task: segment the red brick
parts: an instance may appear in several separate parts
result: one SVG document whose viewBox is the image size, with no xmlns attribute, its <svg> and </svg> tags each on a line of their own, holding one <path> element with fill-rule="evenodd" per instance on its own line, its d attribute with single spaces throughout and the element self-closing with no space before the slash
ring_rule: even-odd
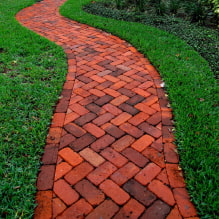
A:
<svg viewBox="0 0 219 219">
<path fill-rule="evenodd" d="M 121 125 L 120 124 L 120 129 L 121 129 L 130 135 L 131 135 L 136 138 L 140 138 L 143 134 L 143 132 L 139 129 L 129 123 L 125 123 Z"/>
<path fill-rule="evenodd" d="M 93 113 L 90 112 L 84 115 L 79 118 L 77 118 L 74 122 L 80 126 L 84 126 L 83 125 L 90 122 L 97 117 L 97 115 Z"/>
<path fill-rule="evenodd" d="M 105 149 L 101 152 L 101 154 L 102 156 L 118 167 L 121 167 L 129 161 L 126 158 L 116 151 L 109 147 Z"/>
<path fill-rule="evenodd" d="M 75 104 L 71 104 L 69 107 L 71 110 L 80 115 L 83 115 L 89 112 L 89 111 L 79 104 L 77 103 L 73 103 Z"/>
<path fill-rule="evenodd" d="M 154 83 L 152 81 L 149 81 L 145 82 L 143 84 L 139 85 L 139 88 L 146 90 L 150 87 L 154 86 Z"/>
<path fill-rule="evenodd" d="M 136 95 L 137 94 L 129 89 L 123 88 L 121 88 L 117 91 L 123 94 L 124 95 L 129 96 L 127 97 L 132 97 Z M 140 83 L 138 82 L 137 82 L 138 84 Z M 131 83 L 133 83 L 132 81 Z"/>
<path fill-rule="evenodd" d="M 64 125 L 68 124 L 68 123 L 72 122 L 79 117 L 81 116 L 77 114 L 78 113 L 72 112 L 68 114 L 67 113 L 64 121 Z"/>
<path fill-rule="evenodd" d="M 143 101 L 143 103 L 148 106 L 150 106 L 157 102 L 158 100 L 158 99 L 157 95 L 152 95 L 148 97 Z"/>
<path fill-rule="evenodd" d="M 102 97 L 97 99 L 95 102 L 97 105 L 102 106 L 109 102 L 113 99 L 115 99 L 113 97 L 109 95 L 106 95 Z"/>
<path fill-rule="evenodd" d="M 72 189 L 70 185 L 66 183 L 67 182 L 61 179 L 60 180 L 55 182 L 54 185 L 54 189 L 53 189 L 55 193 L 65 204 L 70 205 L 77 201 L 79 197 L 78 193 L 74 190 Z"/>
<path fill-rule="evenodd" d="M 79 164 L 83 161 L 83 159 L 80 155 L 69 148 L 65 148 L 58 152 L 59 156 L 60 156 L 67 162 L 71 165 L 73 166 L 77 166 Z"/>
<path fill-rule="evenodd" d="M 150 161 L 140 153 L 133 149 L 129 147 L 130 148 L 125 148 L 127 149 L 123 150 L 122 154 L 128 158 L 128 159 L 140 167 L 143 167 Z"/>
<path fill-rule="evenodd" d="M 99 185 L 101 186 L 99 186 L 102 191 L 114 201 L 118 204 L 120 205 L 124 204 L 129 200 L 130 196 L 122 189 L 116 184 L 113 181 L 109 180 L 105 180 L 104 182 Z"/>
<path fill-rule="evenodd" d="M 140 124 L 138 127 L 142 130 L 155 138 L 159 138 L 161 136 L 162 132 L 160 130 L 153 126 L 148 124 L 149 123 L 143 122 L 145 123 Z"/>
<path fill-rule="evenodd" d="M 87 177 L 93 184 L 98 185 L 111 175 L 111 174 L 117 170 L 117 169 L 114 165 L 109 162 L 106 162 L 101 165 L 102 166 L 97 167 L 94 171 L 90 173 Z"/>
<path fill-rule="evenodd" d="M 141 152 L 146 148 L 151 145 L 154 140 L 154 138 L 148 135 L 144 135 L 136 141 L 131 145 L 131 147 L 140 152 Z"/>
<path fill-rule="evenodd" d="M 157 177 L 157 179 L 163 182 L 164 184 L 169 185 L 169 181 L 167 175 L 166 168 L 164 168 Z"/>
<path fill-rule="evenodd" d="M 73 219 L 75 218 L 80 219 L 84 218 L 84 216 L 88 215 L 93 209 L 91 205 L 83 199 L 81 199 L 75 203 L 71 206 L 65 211 L 63 211 L 65 212 L 56 218 L 59 219 L 68 219 L 72 218 Z"/>
<path fill-rule="evenodd" d="M 87 84 L 82 87 L 84 90 L 90 90 L 90 89 L 95 87 L 99 84 L 95 81 L 93 81 Z"/>
<path fill-rule="evenodd" d="M 66 113 L 69 103 L 69 100 L 68 100 L 64 98 L 60 99 L 56 107 L 55 112 L 58 113 Z"/>
<path fill-rule="evenodd" d="M 123 81 L 120 81 L 115 83 L 109 88 L 116 90 L 117 90 L 125 86 L 127 83 Z"/>
<path fill-rule="evenodd" d="M 64 135 L 62 138 L 61 136 L 60 143 L 60 149 L 66 146 L 67 146 L 76 139 L 73 135 L 69 134 Z"/>
<path fill-rule="evenodd" d="M 114 119 L 114 115 L 113 115 L 110 113 L 106 113 L 100 116 L 94 120 L 93 119 L 93 123 L 97 125 L 98 126 L 100 126 L 106 123 L 112 119 L 113 117 Z"/>
<path fill-rule="evenodd" d="M 53 165 L 43 165 L 40 170 L 40 172 L 38 176 L 37 183 L 37 189 L 40 190 L 47 190 L 52 189 L 53 185 L 53 180 L 55 172 L 55 166 Z"/>
<path fill-rule="evenodd" d="M 118 106 L 123 103 L 129 99 L 130 98 L 124 95 L 119 95 L 121 96 L 117 97 L 110 102 L 112 105 Z"/>
<path fill-rule="evenodd" d="M 115 137 L 114 139 L 113 137 L 109 135 L 105 135 L 103 136 L 93 143 L 91 144 L 91 148 L 97 152 L 98 152 L 110 145 L 115 141 Z"/>
<path fill-rule="evenodd" d="M 176 204 L 173 209 L 171 211 L 166 218 L 167 219 L 182 219 L 182 216 L 181 216 L 177 206 Z"/>
<path fill-rule="evenodd" d="M 163 125 L 173 125 L 172 117 L 172 113 L 167 111 L 162 111 L 162 121 Z"/>
<path fill-rule="evenodd" d="M 69 104 L 70 105 L 74 104 L 82 100 L 84 98 L 78 95 L 74 94 L 71 96 L 71 98 Z"/>
<path fill-rule="evenodd" d="M 105 197 L 104 193 L 103 193 L 91 183 L 87 180 L 82 180 L 75 185 L 75 189 L 79 192 L 81 196 L 85 198 L 91 205 L 98 205 L 102 202 L 104 201 Z"/>
<path fill-rule="evenodd" d="M 166 164 L 166 168 L 168 177 L 171 187 L 175 188 L 184 187 L 185 187 L 185 182 L 183 176 L 182 171 L 178 164 Z"/>
<path fill-rule="evenodd" d="M 106 81 L 102 83 L 97 85 L 96 88 L 100 90 L 103 90 L 108 87 L 112 85 L 114 83 L 110 81 Z M 110 97 L 109 94 L 108 96 Z M 113 97 L 112 96 L 112 98 L 113 98 Z"/>
<path fill-rule="evenodd" d="M 139 113 L 127 121 L 130 123 L 135 126 L 137 126 L 146 120 L 148 120 L 146 119 L 150 116 L 146 114 L 147 113 L 141 112 Z"/>
<path fill-rule="evenodd" d="M 179 210 L 182 216 L 185 217 L 190 217 L 197 216 L 197 214 L 196 210 L 194 206 L 191 202 L 188 194 L 186 189 L 184 188 L 177 188 L 173 190 L 174 196 L 174 197 L 179 208 Z"/>
<path fill-rule="evenodd" d="M 93 169 L 93 168 L 89 163 L 85 162 L 81 163 L 81 164 L 77 166 L 68 173 L 64 177 L 66 181 L 72 185 L 76 184 L 79 181 L 88 175 Z"/>
<path fill-rule="evenodd" d="M 65 113 L 55 113 L 53 116 L 51 127 L 62 127 L 64 122 L 65 117 Z"/>
<path fill-rule="evenodd" d="M 62 129 L 57 127 L 58 128 L 50 128 L 49 131 L 46 141 L 48 143 L 52 143 L 50 144 L 54 143 L 55 144 L 60 142 L 61 135 L 62 131 Z"/>
<path fill-rule="evenodd" d="M 97 89 L 90 89 L 89 91 L 90 93 L 99 97 L 101 97 L 105 95 L 105 93 Z"/>
<path fill-rule="evenodd" d="M 62 177 L 69 172 L 72 168 L 72 166 L 65 162 L 60 162 L 62 163 L 57 164 L 55 173 L 55 177 L 54 179 L 55 181 L 60 178 Z"/>
<path fill-rule="evenodd" d="M 112 122 L 110 123 L 114 123 L 113 124 L 118 126 L 122 124 L 128 120 L 133 116 L 129 114 L 130 113 L 124 112 L 122 113 L 118 116 L 110 121 Z"/>
<path fill-rule="evenodd" d="M 58 144 L 49 144 L 45 146 L 44 153 L 42 158 L 42 162 L 45 166 L 45 164 L 47 165 L 52 164 L 56 164 L 58 149 Z"/>
<path fill-rule="evenodd" d="M 113 202 L 110 200 L 106 200 L 102 203 L 91 212 L 86 218 L 87 219 L 96 219 L 100 217 L 100 214 L 103 219 L 106 218 L 112 218 L 115 213 L 119 211 L 119 207 Z"/>
<path fill-rule="evenodd" d="M 103 110 L 104 109 L 110 113 L 116 116 L 117 116 L 122 113 L 122 110 L 121 110 L 115 106 L 111 104 L 107 104 L 103 106 Z"/>
<path fill-rule="evenodd" d="M 119 79 L 115 77 L 110 75 L 108 75 L 104 76 L 105 79 L 110 81 L 114 83 L 118 82 L 119 80 Z"/>
<path fill-rule="evenodd" d="M 126 135 L 124 136 L 112 144 L 112 146 L 116 151 L 120 152 L 131 145 L 135 140 L 132 136 L 128 135 Z"/>
<path fill-rule="evenodd" d="M 76 137 L 80 137 L 86 133 L 86 131 L 77 125 L 73 123 L 70 123 L 64 126 L 64 127 L 66 131 L 67 131 Z"/>
<path fill-rule="evenodd" d="M 156 113 L 151 116 L 149 116 L 151 117 L 147 119 L 147 122 L 152 125 L 156 125 L 161 122 L 161 112 L 158 112 Z"/>
<path fill-rule="evenodd" d="M 141 218 L 144 219 L 165 219 L 168 214 L 170 211 L 170 207 L 166 204 L 163 202 L 159 200 L 156 201 L 147 209 L 146 210 L 144 214 L 143 214 Z"/>
<path fill-rule="evenodd" d="M 165 166 L 163 153 L 161 153 L 151 147 L 146 148 L 142 153 L 145 156 L 150 160 L 155 163 L 162 168 L 166 167 Z"/>
<path fill-rule="evenodd" d="M 170 143 L 175 141 L 172 129 L 174 128 L 171 126 L 163 126 L 162 131 L 163 139 L 163 143 Z"/>
<path fill-rule="evenodd" d="M 152 115 L 157 112 L 156 111 L 156 110 L 142 103 L 137 103 L 139 104 L 135 105 L 135 109 L 136 108 L 141 111 L 147 114 Z"/>
<path fill-rule="evenodd" d="M 51 201 L 53 201 L 53 218 L 55 218 L 60 214 L 66 209 L 66 205 L 58 198 L 55 198 Z"/>
<path fill-rule="evenodd" d="M 165 145 L 164 143 L 164 153 L 165 159 L 167 163 L 179 163 L 179 158 L 176 147 L 174 144 L 170 143 L 166 143 Z"/>
<path fill-rule="evenodd" d="M 121 95 L 119 92 L 115 90 L 110 88 L 105 88 L 107 89 L 102 90 L 109 95 L 114 96 L 112 97 L 117 97 Z"/>
<path fill-rule="evenodd" d="M 68 89 L 72 90 L 73 89 L 74 81 L 66 81 L 64 84 L 63 89 Z"/>
<path fill-rule="evenodd" d="M 86 133 L 86 134 L 72 142 L 73 143 L 71 143 L 68 145 L 76 151 L 79 151 L 93 143 L 96 139 L 96 138 L 88 133 Z"/>
<path fill-rule="evenodd" d="M 119 78 L 119 79 L 129 83 L 130 82 L 132 82 L 134 80 L 132 79 L 131 78 L 124 75 L 121 75 L 117 77 Z"/>
<path fill-rule="evenodd" d="M 136 199 L 138 201 L 142 203 L 143 205 L 148 206 L 156 200 L 156 196 L 151 192 L 144 186 L 143 186 L 137 182 L 135 180 L 131 179 L 123 186 L 123 189 Z"/>
<path fill-rule="evenodd" d="M 110 123 L 108 123 L 104 124 L 101 128 L 103 128 L 107 133 L 116 138 L 119 138 L 121 137 L 126 133 L 120 129 L 116 126 L 115 126 Z"/>
<path fill-rule="evenodd" d="M 131 90 L 133 91 L 139 95 L 143 96 L 144 97 L 149 97 L 151 94 L 144 90 L 139 88 L 135 88 Z"/>
<path fill-rule="evenodd" d="M 84 125 L 83 128 L 87 131 L 93 135 L 98 138 L 104 135 L 105 133 L 105 131 L 94 124 L 92 123 L 88 123 Z"/>
<path fill-rule="evenodd" d="M 126 182 L 138 173 L 140 170 L 137 166 L 130 162 L 129 162 L 111 175 L 111 179 L 119 185 L 120 185 L 120 186 Z"/>
<path fill-rule="evenodd" d="M 128 218 L 133 219 L 139 218 L 139 217 L 143 212 L 145 209 L 146 208 L 134 199 L 130 199 L 128 203 L 124 205 L 118 213 L 118 214 L 115 215 L 114 219 Z"/>
<path fill-rule="evenodd" d="M 162 152 L 163 150 L 162 135 L 161 137 L 154 141 L 151 145 L 151 147 L 152 147 L 157 150 L 157 151 Z"/>
<path fill-rule="evenodd" d="M 139 172 L 135 177 L 135 179 L 143 185 L 145 185 L 149 183 L 160 173 L 161 169 L 160 167 L 153 163 L 149 163 L 146 167 Z"/>
<path fill-rule="evenodd" d="M 36 195 L 36 199 L 37 207 L 35 209 L 34 214 L 34 218 L 37 219 L 48 219 L 52 218 L 52 195 L 53 195 L 52 191 L 38 191 Z"/>
<path fill-rule="evenodd" d="M 94 166 L 97 167 L 105 161 L 105 159 L 101 156 L 95 152 L 91 149 L 89 148 L 87 148 L 81 151 L 80 152 L 79 154 L 87 161 Z"/>
<path fill-rule="evenodd" d="M 156 180 L 154 180 L 149 184 L 148 189 L 158 196 L 158 197 L 169 205 L 173 206 L 175 203 L 175 202 L 172 191 L 171 192 L 170 188 L 165 185 L 160 181 L 155 179 Z"/>
<path fill-rule="evenodd" d="M 87 97 L 82 99 L 79 103 L 80 104 L 83 106 L 85 106 L 91 103 L 92 103 L 98 99 L 98 97 L 94 95 L 91 95 Z"/>
</svg>

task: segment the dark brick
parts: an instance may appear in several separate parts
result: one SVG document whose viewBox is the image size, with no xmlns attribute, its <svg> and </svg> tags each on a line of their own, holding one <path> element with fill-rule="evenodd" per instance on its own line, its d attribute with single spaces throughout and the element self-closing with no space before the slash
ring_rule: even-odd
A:
<svg viewBox="0 0 219 219">
<path fill-rule="evenodd" d="M 112 60 L 106 60 L 96 63 L 101 66 L 104 66 L 112 62 Z"/>
<path fill-rule="evenodd" d="M 93 123 L 97 125 L 98 126 L 100 126 L 106 123 L 111 120 L 111 119 L 115 117 L 115 116 L 110 113 L 106 113 L 100 116 L 94 120 L 93 119 Z"/>
<path fill-rule="evenodd" d="M 160 137 L 162 133 L 160 132 L 162 131 L 157 128 L 153 126 L 148 124 L 148 123 L 145 122 L 143 123 L 138 126 L 139 128 L 147 133 L 152 136 L 156 138 L 159 138 Z"/>
<path fill-rule="evenodd" d="M 159 200 L 158 200 L 152 204 L 145 212 L 142 216 L 141 219 L 165 219 L 168 214 L 169 213 L 171 208 L 169 207 L 171 206 L 169 206 L 163 202 Z"/>
<path fill-rule="evenodd" d="M 130 114 L 133 115 L 135 115 L 140 111 L 135 108 L 125 103 L 122 104 L 118 107 L 123 110 L 124 111 L 125 111 Z"/>
<path fill-rule="evenodd" d="M 107 103 L 114 99 L 115 98 L 109 95 L 106 95 L 96 100 L 95 103 L 100 106 L 102 106 Z"/>
<path fill-rule="evenodd" d="M 98 88 L 96 89 L 102 90 L 109 87 L 114 83 L 110 81 L 106 81 L 102 83 L 95 87 Z"/>
<path fill-rule="evenodd" d="M 68 145 L 74 150 L 77 151 L 83 150 L 82 149 L 91 144 L 96 140 L 96 138 L 88 133 L 87 133 L 81 137 L 77 139 L 73 142 Z"/>
<path fill-rule="evenodd" d="M 93 102 L 99 98 L 100 97 L 98 97 L 94 95 L 91 95 L 87 97 L 82 99 L 79 103 L 84 106 Z"/>
<path fill-rule="evenodd" d="M 140 153 L 133 149 L 129 147 L 129 148 L 126 149 L 121 153 L 134 163 L 140 167 L 145 167 L 145 165 L 150 161 Z"/>
<path fill-rule="evenodd" d="M 61 94 L 62 98 L 64 98 L 68 100 L 70 99 L 72 92 L 72 90 L 68 89 L 64 89 Z"/>
<path fill-rule="evenodd" d="M 107 70 L 116 71 L 117 69 L 118 68 L 112 65 L 108 64 L 109 65 L 104 65 L 104 66 Z"/>
<path fill-rule="evenodd" d="M 56 107 L 55 112 L 58 113 L 63 113 L 67 112 L 69 102 L 70 101 L 64 98 L 63 98 L 61 99 L 60 99 Z"/>
<path fill-rule="evenodd" d="M 122 74 L 126 72 L 125 71 L 121 69 L 118 69 L 109 74 L 115 77 L 117 77 Z"/>
<path fill-rule="evenodd" d="M 46 145 L 42 159 L 42 163 L 45 164 L 56 164 L 57 159 L 58 149 L 59 146 L 56 144 L 50 144 Z"/>
<path fill-rule="evenodd" d="M 108 135 L 104 135 L 92 144 L 91 147 L 93 149 L 97 152 L 98 152 L 110 145 L 115 141 L 115 138 L 111 137 L 113 136 Z"/>
<path fill-rule="evenodd" d="M 91 121 L 97 117 L 97 115 L 93 113 L 88 113 L 84 115 L 75 120 L 74 122 L 80 126 L 82 126 L 87 123 Z"/>
<path fill-rule="evenodd" d="M 153 125 L 156 125 L 161 122 L 161 114 L 162 113 L 158 112 L 156 113 L 151 116 L 149 116 L 151 117 L 147 119 L 147 122 Z"/>
<path fill-rule="evenodd" d="M 131 91 L 131 90 L 124 88 L 120 88 L 120 89 L 116 91 L 121 92 L 119 93 L 123 94 L 129 97 L 132 97 L 136 95 L 136 93 Z"/>
<path fill-rule="evenodd" d="M 141 102 L 146 98 L 140 95 L 136 95 L 132 97 L 127 101 L 126 102 L 126 103 L 132 105 L 136 105 L 136 104 Z"/>
<path fill-rule="evenodd" d="M 77 79 L 85 83 L 89 83 L 92 82 L 92 79 L 89 78 L 82 75 L 80 76 L 78 76 Z"/>
<path fill-rule="evenodd" d="M 143 186 L 136 181 L 132 179 L 131 178 L 123 187 L 125 191 L 126 191 L 136 199 L 144 205 L 149 206 L 156 198 L 156 197 L 153 193 L 146 189 L 147 188 Z"/>
<path fill-rule="evenodd" d="M 108 125 L 110 126 L 107 126 L 104 130 L 111 135 L 116 138 L 119 138 L 121 137 L 126 133 L 120 129 L 116 126 L 112 125 Z"/>
<path fill-rule="evenodd" d="M 86 133 L 86 131 L 80 127 L 73 123 L 70 123 L 64 126 L 64 128 L 65 130 L 72 134 L 76 137 L 80 137 Z"/>
<path fill-rule="evenodd" d="M 120 124 L 120 128 L 124 131 L 130 135 L 131 135 L 136 138 L 140 138 L 144 133 L 139 129 L 132 125 L 128 123 L 123 123 L 121 126 Z"/>
<path fill-rule="evenodd" d="M 101 112 L 102 108 L 97 105 L 93 103 L 91 103 L 85 106 L 89 111 L 90 111 L 97 114 L 97 115 Z"/>
</svg>

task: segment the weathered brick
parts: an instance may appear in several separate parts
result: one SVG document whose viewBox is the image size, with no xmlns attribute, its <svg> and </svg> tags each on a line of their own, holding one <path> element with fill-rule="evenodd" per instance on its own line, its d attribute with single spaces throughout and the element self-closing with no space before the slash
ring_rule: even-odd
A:
<svg viewBox="0 0 219 219">
<path fill-rule="evenodd" d="M 176 147 L 174 144 L 170 143 L 166 143 L 165 145 L 164 143 L 164 154 L 166 162 L 171 163 L 179 163 L 179 158 Z"/>
<path fill-rule="evenodd" d="M 119 108 L 128 113 L 134 116 L 135 115 L 140 111 L 130 105 L 125 103 L 124 103 L 120 105 Z"/>
<path fill-rule="evenodd" d="M 167 219 L 182 219 L 182 217 L 176 204 L 173 209 L 171 211 L 166 218 Z"/>
<path fill-rule="evenodd" d="M 74 122 L 80 126 L 84 126 L 83 125 L 90 122 L 96 118 L 98 116 L 96 114 L 92 113 L 90 113 L 90 112 L 76 119 Z M 80 137 L 79 135 L 78 137 Z"/>
<path fill-rule="evenodd" d="M 104 193 L 103 193 L 91 183 L 87 180 L 83 180 L 79 182 L 75 185 L 75 187 L 76 191 L 87 200 L 90 204 L 95 205 L 97 205 L 104 201 L 105 197 Z"/>
<path fill-rule="evenodd" d="M 156 125 L 161 122 L 161 112 L 157 112 L 151 116 L 147 119 L 147 122 L 152 125 Z"/>
<path fill-rule="evenodd" d="M 130 135 L 131 135 L 136 138 L 140 138 L 143 134 L 143 132 L 139 129 L 129 123 L 125 123 L 119 126 L 120 130 L 121 129 Z"/>
<path fill-rule="evenodd" d="M 151 94 L 144 90 L 140 88 L 135 88 L 131 90 L 133 91 L 139 95 L 145 97 L 149 97 Z"/>
<path fill-rule="evenodd" d="M 154 138 L 148 135 L 144 135 L 136 141 L 131 145 L 131 147 L 140 152 L 141 152 L 146 148 L 151 145 L 154 140 Z"/>
<path fill-rule="evenodd" d="M 141 102 L 146 98 L 140 95 L 136 95 L 130 98 L 130 99 L 126 101 L 127 104 L 135 106 L 133 105 L 135 105 Z"/>
<path fill-rule="evenodd" d="M 45 164 L 47 165 L 52 164 L 56 164 L 57 157 L 58 151 L 58 144 L 49 144 L 45 146 L 44 153 L 42 158 L 42 162 L 45 166 Z"/>
<path fill-rule="evenodd" d="M 107 103 L 111 101 L 113 98 L 113 97 L 109 95 L 106 95 L 96 100 L 95 103 L 96 104 L 100 106 L 102 106 Z"/>
<path fill-rule="evenodd" d="M 93 135 L 98 138 L 104 135 L 105 133 L 105 131 L 94 124 L 92 123 L 88 123 L 84 125 L 83 128 L 87 131 Z"/>
<path fill-rule="evenodd" d="M 51 125 L 51 127 L 62 127 L 64 122 L 65 117 L 65 113 L 54 113 Z"/>
<path fill-rule="evenodd" d="M 80 137 L 86 133 L 86 131 L 77 125 L 73 123 L 70 123 L 64 126 L 64 127 L 66 131 L 67 131 L 76 137 Z"/>
<path fill-rule="evenodd" d="M 100 116 L 94 120 L 93 119 L 93 123 L 97 125 L 98 126 L 100 126 L 108 122 L 113 118 L 115 118 L 113 117 L 115 116 L 110 113 L 106 113 Z"/>
<path fill-rule="evenodd" d="M 100 107 L 97 105 L 93 103 L 91 103 L 85 106 L 89 111 L 90 111 L 98 115 L 100 114 L 102 110 L 101 107 Z"/>
<path fill-rule="evenodd" d="M 120 90 L 116 90 L 126 96 L 131 97 L 135 96 L 137 94 L 129 89 L 123 88 L 118 89 Z"/>
<path fill-rule="evenodd" d="M 128 122 L 135 126 L 137 126 L 146 120 L 148 120 L 146 119 L 150 116 L 149 115 L 143 112 L 141 112 L 139 113 L 131 118 L 131 119 L 128 120 Z"/>
<path fill-rule="evenodd" d="M 94 95 L 91 95 L 87 97 L 82 99 L 83 100 L 79 101 L 79 104 L 82 104 L 80 105 L 85 106 L 91 103 L 92 103 L 98 99 L 98 97 Z"/>
<path fill-rule="evenodd" d="M 49 131 L 46 141 L 48 144 L 55 144 L 60 142 L 61 135 L 62 131 L 62 129 L 58 127 L 54 128 L 50 128 Z"/>
<path fill-rule="evenodd" d="M 92 150 L 93 149 L 87 148 L 83 149 L 85 150 L 80 151 L 80 153 L 79 154 L 87 161 L 94 166 L 97 167 L 105 161 L 105 159 L 101 156 Z"/>
<path fill-rule="evenodd" d="M 140 167 L 143 167 L 150 161 L 140 153 L 139 152 L 135 150 L 130 147 L 122 151 L 122 154 L 125 156 L 131 161 Z"/>
<path fill-rule="evenodd" d="M 66 209 L 66 205 L 58 198 L 53 198 L 52 201 L 52 206 L 53 212 L 52 210 L 53 218 L 55 218 L 60 214 Z"/>
<path fill-rule="evenodd" d="M 103 128 L 107 133 L 116 138 L 119 138 L 121 137 L 126 133 L 120 129 L 116 126 L 115 126 L 110 123 L 108 123 L 104 124 L 101 128 Z"/>
<path fill-rule="evenodd" d="M 100 184 L 99 188 L 108 196 L 114 201 L 118 204 L 121 205 L 125 203 L 129 200 L 130 196 L 122 189 L 116 184 L 113 181 L 109 180 L 105 180 L 104 182 Z"/>
<path fill-rule="evenodd" d="M 122 113 L 115 118 L 111 120 L 111 124 L 112 122 L 113 124 L 118 126 L 124 123 L 132 117 L 132 115 L 128 114 L 130 113 L 124 112 Z"/>
<path fill-rule="evenodd" d="M 132 196 L 138 201 L 142 203 L 143 205 L 148 206 L 156 200 L 156 196 L 151 192 L 144 186 L 143 186 L 137 182 L 135 180 L 131 179 L 123 186 L 124 190 L 130 194 Z"/>
<path fill-rule="evenodd" d="M 112 144 L 112 146 L 116 151 L 120 152 L 131 145 L 135 140 L 132 136 L 128 135 L 126 135 L 124 136 Z"/>
<path fill-rule="evenodd" d="M 93 143 L 91 144 L 91 148 L 97 152 L 98 152 L 110 145 L 115 141 L 115 137 L 114 139 L 113 137 L 109 135 L 105 135 L 103 136 Z"/>
<path fill-rule="evenodd" d="M 55 181 L 60 178 L 64 176 L 66 174 L 72 169 L 72 166 L 70 165 L 66 162 L 62 162 L 58 164 L 57 164 L 55 172 L 55 176 L 54 179 Z"/>
<path fill-rule="evenodd" d="M 156 110 L 142 103 L 139 103 L 135 105 L 135 109 L 136 108 L 141 111 L 149 115 L 154 115 L 152 114 L 156 113 Z"/>
<path fill-rule="evenodd" d="M 109 103 L 110 104 L 106 104 L 103 106 L 103 110 L 104 109 L 110 113 L 116 116 L 117 116 L 122 113 L 122 110 L 121 110 L 115 106 Z"/>
<path fill-rule="evenodd" d="M 64 182 L 66 181 L 61 179 L 59 180 L 54 183 L 54 187 L 53 190 L 55 193 L 65 204 L 70 205 L 77 201 L 79 197 L 78 193 L 73 189 L 71 187 L 68 183 Z"/>
<path fill-rule="evenodd" d="M 138 127 L 142 130 L 155 138 L 159 138 L 161 136 L 162 132 L 160 130 L 153 126 L 148 124 L 149 123 L 143 122 L 145 123 L 140 124 Z"/>
<path fill-rule="evenodd" d="M 69 134 L 64 135 L 62 138 L 61 136 L 60 143 L 60 148 L 59 146 L 60 149 L 66 146 L 67 146 L 76 139 L 73 135 Z"/>
<path fill-rule="evenodd" d="M 149 183 L 160 173 L 161 169 L 160 167 L 153 163 L 149 163 L 146 167 L 139 172 L 135 177 L 135 179 L 143 185 L 147 185 Z"/>
<path fill-rule="evenodd" d="M 130 98 L 124 95 L 121 95 L 117 97 L 110 102 L 112 105 L 118 106 L 123 103 L 129 99 Z"/>
<path fill-rule="evenodd" d="M 84 162 L 80 164 L 73 169 L 64 176 L 66 177 L 64 177 L 66 181 L 72 185 L 76 184 L 79 181 L 85 177 L 93 170 L 93 166 L 86 162 Z"/>
<path fill-rule="evenodd" d="M 75 90 L 74 88 L 74 93 L 83 97 L 87 97 L 91 94 L 89 92 L 81 88 L 76 88 Z"/>
<path fill-rule="evenodd" d="M 117 170 L 116 166 L 115 166 L 109 162 L 108 161 L 104 163 L 98 167 L 87 176 L 87 177 L 93 184 L 98 185 L 111 175 L 111 174 Z"/>
<path fill-rule="evenodd" d="M 137 166 L 130 162 L 128 163 L 112 174 L 110 178 L 120 186 L 126 182 L 138 173 L 140 170 Z"/>
<path fill-rule="evenodd" d="M 82 116 L 83 115 L 89 112 L 88 110 L 79 104 L 77 103 L 73 103 L 75 104 L 71 104 L 69 107 L 72 111 Z"/>
</svg>

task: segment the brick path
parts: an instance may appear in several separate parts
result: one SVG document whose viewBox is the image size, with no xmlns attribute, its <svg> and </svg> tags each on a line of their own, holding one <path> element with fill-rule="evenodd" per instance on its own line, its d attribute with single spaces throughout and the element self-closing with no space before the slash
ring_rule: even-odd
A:
<svg viewBox="0 0 219 219">
<path fill-rule="evenodd" d="M 172 114 L 164 91 L 161 86 L 162 82 L 158 73 L 148 60 L 133 47 L 124 41 L 107 33 L 65 18 L 59 15 L 58 8 L 66 0 L 46 0 L 23 10 L 17 14 L 17 18 L 23 25 L 63 47 L 66 54 L 69 67 L 68 72 L 59 103 L 57 104 L 46 143 L 44 155 L 42 159 L 43 165 L 37 181 L 37 193 L 36 198 L 38 205 L 35 211 L 35 219 L 63 218 L 70 219 L 74 218 L 101 219 L 115 218 L 119 219 L 126 218 L 159 219 L 163 218 L 172 219 L 190 218 L 197 219 L 196 211 L 189 199 L 185 186 L 181 170 L 178 165 L 179 160 L 172 132 Z"/>
</svg>

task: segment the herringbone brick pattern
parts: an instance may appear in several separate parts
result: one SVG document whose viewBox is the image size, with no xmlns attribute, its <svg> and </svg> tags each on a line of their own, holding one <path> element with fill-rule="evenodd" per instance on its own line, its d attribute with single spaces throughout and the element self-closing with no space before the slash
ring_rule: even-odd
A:
<svg viewBox="0 0 219 219">
<path fill-rule="evenodd" d="M 68 72 L 61 96 L 56 108 L 46 142 L 45 152 L 42 160 L 43 164 L 37 180 L 37 193 L 36 198 L 38 206 L 35 210 L 35 219 L 64 218 L 69 219 L 73 218 L 104 219 L 112 218 L 117 219 L 128 218 L 155 219 L 168 218 L 166 219 L 198 218 L 194 207 L 190 201 L 185 186 L 181 170 L 178 165 L 179 160 L 172 130 L 172 114 L 165 92 L 161 86 L 162 82 L 158 73 L 148 60 L 133 47 L 124 41 L 112 35 L 88 26 L 67 19 L 59 15 L 58 8 L 66 0 L 44 0 L 18 13 L 17 18 L 23 25 L 63 47 L 67 56 L 68 66 Z"/>
</svg>

